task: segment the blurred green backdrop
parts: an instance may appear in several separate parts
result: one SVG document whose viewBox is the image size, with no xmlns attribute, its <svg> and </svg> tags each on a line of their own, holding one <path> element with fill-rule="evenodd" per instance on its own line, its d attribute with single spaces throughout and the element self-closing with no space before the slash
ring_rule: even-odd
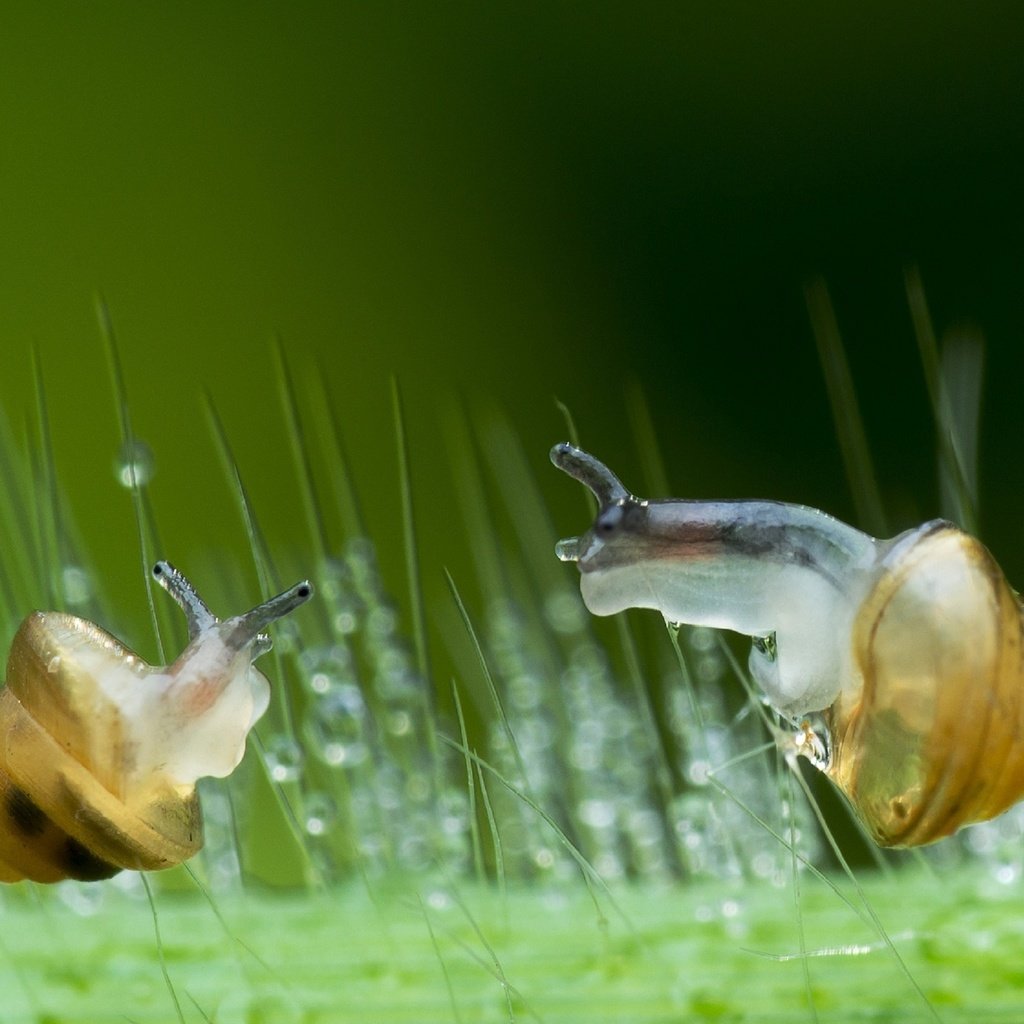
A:
<svg viewBox="0 0 1024 1024">
<path fill-rule="evenodd" d="M 571 503 L 558 529 L 578 531 L 579 494 L 547 467 L 546 449 L 565 434 L 555 395 L 573 408 L 585 442 L 642 490 L 624 410 L 624 382 L 640 382 L 666 453 L 673 491 L 697 495 L 764 495 L 806 502 L 853 517 L 800 289 L 808 274 L 824 273 L 832 289 L 885 491 L 902 524 L 936 513 L 931 425 L 903 292 L 903 264 L 919 262 L 938 329 L 970 318 L 990 341 L 983 446 L 983 531 L 1017 583 L 1024 579 L 1020 529 L 1024 483 L 1014 427 L 1022 359 L 1022 25 L 1017 5 L 611 4 L 96 3 L 6 4 L 0 16 L 0 330 L 5 354 L 0 401 L 19 432 L 27 429 L 33 406 L 30 346 L 41 353 L 60 479 L 100 572 L 122 606 L 141 593 L 129 498 L 113 479 L 117 423 L 93 305 L 98 293 L 108 302 L 119 338 L 135 429 L 157 455 L 152 494 L 170 557 L 186 566 L 207 551 L 244 551 L 244 536 L 201 411 L 206 389 L 222 414 L 273 549 L 302 560 L 304 547 L 270 344 L 280 335 L 303 395 L 317 377 L 328 387 L 387 573 L 401 571 L 396 469 L 388 375 L 398 373 L 405 393 L 427 588 L 443 562 L 460 570 L 466 546 L 453 516 L 441 421 L 454 398 L 505 410 L 553 503 Z"/>
<path fill-rule="evenodd" d="M 29 450 L 38 446 L 31 349 L 40 353 L 58 479 L 111 606 L 102 622 L 132 641 L 149 636 L 131 501 L 113 473 L 121 436 L 94 304 L 102 295 L 116 327 L 135 432 L 153 448 L 157 467 L 149 491 L 169 557 L 226 613 L 228 590 L 256 597 L 246 536 L 203 411 L 207 392 L 221 414 L 272 551 L 290 579 L 318 568 L 306 530 L 271 344 L 279 336 L 304 406 L 326 387 L 391 592 L 404 597 L 398 467 L 389 381 L 397 373 L 404 394 L 428 613 L 466 647 L 440 568 L 450 566 L 472 617 L 481 618 L 484 596 L 461 515 L 447 437 L 460 402 L 499 477 L 506 457 L 486 427 L 495 409 L 506 416 L 554 513 L 553 536 L 583 529 L 581 489 L 548 466 L 547 449 L 566 434 L 556 397 L 573 409 L 583 442 L 642 493 L 647 487 L 627 411 L 627 388 L 639 384 L 663 450 L 672 491 L 697 496 L 765 496 L 800 501 L 854 518 L 802 292 L 812 275 L 829 282 L 894 530 L 938 513 L 933 431 L 902 280 L 908 261 L 919 265 L 938 331 L 974 322 L 989 340 L 982 442 L 982 532 L 1014 582 L 1024 585 L 1024 461 L 1018 457 L 1019 384 L 1024 368 L 1024 196 L 1024 24 L 1018 4 L 586 3 L 127 2 L 55 3 L 0 6 L 0 406 Z M 964 926 L 967 896 L 941 915 L 959 950 L 964 933 L 989 940 L 985 922 Z M 308 441 L 325 500 L 333 482 L 310 416 Z M 910 886 L 899 896 L 930 912 L 939 903 Z M 112 975 L 84 961 L 81 972 L 104 991 Z M 848 928 L 829 919 L 827 943 L 846 942 Z M 62 960 L 79 963 L 72 940 L 53 944 Z M 981 978 L 971 948 L 957 977 Z M 25 540 L 0 535 L 0 573 L 10 570 L 2 551 Z M 1011 997 L 1016 960 L 1009 942 L 1004 962 Z M 774 916 L 793 934 L 788 901 Z M 21 943 L 11 963 L 29 962 Z"/>
</svg>

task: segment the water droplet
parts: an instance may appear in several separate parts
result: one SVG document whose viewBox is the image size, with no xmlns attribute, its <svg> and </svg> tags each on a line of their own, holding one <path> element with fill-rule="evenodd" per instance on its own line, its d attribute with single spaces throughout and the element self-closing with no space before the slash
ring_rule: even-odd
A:
<svg viewBox="0 0 1024 1024">
<path fill-rule="evenodd" d="M 428 776 L 420 774 L 416 774 L 407 779 L 406 784 L 406 792 L 410 800 L 414 802 L 423 802 L 431 795 L 431 788 Z"/>
<path fill-rule="evenodd" d="M 62 571 L 62 587 L 66 602 L 70 605 L 80 606 L 88 602 L 92 595 L 92 581 L 87 571 L 81 567 L 67 564 Z"/>
<path fill-rule="evenodd" d="M 611 828 L 615 821 L 615 808 L 610 800 L 586 799 L 579 804 L 578 812 L 581 820 L 592 828 L 601 829 Z"/>
<path fill-rule="evenodd" d="M 695 672 L 698 682 L 704 685 L 710 685 L 719 681 L 724 673 L 724 661 L 716 652 L 703 655 L 696 660 Z"/>
<path fill-rule="evenodd" d="M 126 871 L 113 876 L 106 884 L 123 896 L 133 899 L 145 900 L 145 889 L 141 875 L 135 872 Z"/>
<path fill-rule="evenodd" d="M 508 682 L 509 700 L 512 705 L 522 711 L 531 711 L 539 708 L 545 698 L 540 680 L 532 674 L 523 672 L 517 674 Z"/>
<path fill-rule="evenodd" d="M 325 835 L 334 825 L 337 817 L 337 808 L 334 801 L 328 794 L 320 792 L 314 792 L 305 797 L 303 804 L 304 824 L 306 832 L 313 837 Z"/>
<path fill-rule="evenodd" d="M 624 867 L 620 858 L 611 850 L 603 850 L 595 859 L 594 867 L 603 879 L 621 878 L 624 874 Z"/>
<path fill-rule="evenodd" d="M 1008 864 L 1003 864 L 996 867 L 994 874 L 995 879 L 999 884 L 1008 885 L 1014 883 L 1019 878 L 1020 872 L 1016 866 Z"/>
<path fill-rule="evenodd" d="M 544 606 L 545 615 L 552 628 L 557 632 L 563 634 L 570 634 L 580 631 L 585 625 L 587 620 L 584 607 L 577 593 L 569 590 L 560 590 L 549 595 Z"/>
<path fill-rule="evenodd" d="M 751 868 L 756 876 L 762 878 L 769 878 L 775 873 L 776 867 L 775 858 L 769 853 L 762 851 L 754 854 L 751 859 L 750 864 Z"/>
<path fill-rule="evenodd" d="M 265 745 L 264 760 L 271 779 L 277 783 L 295 781 L 301 776 L 304 757 L 301 746 L 290 736 L 283 734 L 278 734 L 271 737 Z"/>
<path fill-rule="evenodd" d="M 446 892 L 442 890 L 433 890 L 428 895 L 426 900 L 427 904 L 431 909 L 438 910 L 445 910 L 450 908 L 453 904 L 451 896 Z"/>
<path fill-rule="evenodd" d="M 734 918 L 738 916 L 741 908 L 738 902 L 730 899 L 723 902 L 721 906 L 722 916 L 726 918 Z"/>
<path fill-rule="evenodd" d="M 777 644 L 775 632 L 762 636 L 753 636 L 751 639 L 753 648 L 761 657 L 770 662 L 775 662 L 777 659 Z"/>
<path fill-rule="evenodd" d="M 152 451 L 144 441 L 136 439 L 122 443 L 116 458 L 114 466 L 116 479 L 123 487 L 130 488 L 134 486 L 143 487 L 151 480 L 155 472 L 155 460 Z"/>
<path fill-rule="evenodd" d="M 326 695 L 343 684 L 352 677 L 353 665 L 352 655 L 347 647 L 341 644 L 315 646 L 304 650 L 299 659 L 307 686 L 315 695 Z"/>
<path fill-rule="evenodd" d="M 350 540 L 346 546 L 345 562 L 356 584 L 364 587 L 376 582 L 376 561 L 374 543 L 366 537 L 355 537 Z"/>
<path fill-rule="evenodd" d="M 68 881 L 59 883 L 56 888 L 61 901 L 75 913 L 84 917 L 90 917 L 98 913 L 105 903 L 108 890 L 107 886 L 102 882 L 86 883 Z"/>
<path fill-rule="evenodd" d="M 827 771 L 830 763 L 831 736 L 821 715 L 812 715 L 804 719 L 799 730 L 792 734 L 790 741 L 795 752 L 805 757 L 821 771 Z"/>
<path fill-rule="evenodd" d="M 336 612 L 332 620 L 334 632 L 341 636 L 346 636 L 355 632 L 358 627 L 358 617 L 354 608 L 350 608 Z"/>
<path fill-rule="evenodd" d="M 355 766 L 365 761 L 369 752 L 364 740 L 364 731 L 366 724 L 366 709 L 359 688 L 351 683 L 340 685 L 315 700 L 303 723 L 303 734 L 310 749 L 319 760 L 332 767 Z"/>
<path fill-rule="evenodd" d="M 397 616 L 395 610 L 385 604 L 379 604 L 370 610 L 367 619 L 367 632 L 371 642 L 384 643 L 392 638 L 397 626 Z"/>
<path fill-rule="evenodd" d="M 389 717 L 387 727 L 390 734 L 396 736 L 405 736 L 410 732 L 412 723 L 410 715 L 405 710 L 401 710 L 392 713 Z"/>
<path fill-rule="evenodd" d="M 556 543 L 555 550 L 556 555 L 560 560 L 568 562 L 574 562 L 579 560 L 579 539 L 574 537 L 560 540 Z"/>
<path fill-rule="evenodd" d="M 389 703 L 409 701 L 416 696 L 418 678 L 414 672 L 405 654 L 398 650 L 392 650 L 389 654 L 380 658 L 373 682 L 374 690 L 381 699 Z"/>
<path fill-rule="evenodd" d="M 468 800 L 463 792 L 455 790 L 450 790 L 440 794 L 437 801 L 437 809 L 439 813 L 442 830 L 445 835 L 455 837 L 463 835 L 468 827 Z"/>
<path fill-rule="evenodd" d="M 693 650 L 707 653 L 717 648 L 719 639 L 716 631 L 710 627 L 698 626 L 689 630 L 689 643 Z"/>
</svg>

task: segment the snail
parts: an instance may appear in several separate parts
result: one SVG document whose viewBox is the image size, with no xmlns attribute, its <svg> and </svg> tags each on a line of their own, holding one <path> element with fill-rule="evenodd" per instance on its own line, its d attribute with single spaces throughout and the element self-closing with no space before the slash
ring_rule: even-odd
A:
<svg viewBox="0 0 1024 1024">
<path fill-rule="evenodd" d="M 152 575 L 185 611 L 190 642 L 169 667 L 151 666 L 101 627 L 71 614 L 33 611 L 20 625 L 10 650 L 5 687 L 0 692 L 0 814 L 0 880 L 51 882 L 66 878 L 98 881 L 124 869 L 155 870 L 181 863 L 199 851 L 203 840 L 201 815 L 195 784 L 200 777 L 229 775 L 242 758 L 247 734 L 269 705 L 269 682 L 251 663 L 272 646 L 264 627 L 302 605 L 313 593 L 306 581 L 238 616 L 219 622 L 186 579 L 165 561 L 156 563 Z"/>
<path fill-rule="evenodd" d="M 559 444 L 551 452 L 552 463 L 591 489 L 601 508 L 586 534 L 558 542 L 556 554 L 579 567 L 583 600 L 592 614 L 610 615 L 629 607 L 656 609 L 669 621 L 733 630 L 753 638 L 748 668 L 768 703 L 798 728 L 796 746 L 834 781 L 879 845 L 908 847 L 931 843 L 971 823 L 991 819 L 1024 796 L 1024 616 L 1022 605 L 987 548 L 949 522 L 935 519 L 889 540 L 878 540 L 816 509 L 773 501 L 642 500 L 630 494 L 606 465 L 570 444 Z M 806 716 L 820 712 L 821 733 Z"/>
</svg>

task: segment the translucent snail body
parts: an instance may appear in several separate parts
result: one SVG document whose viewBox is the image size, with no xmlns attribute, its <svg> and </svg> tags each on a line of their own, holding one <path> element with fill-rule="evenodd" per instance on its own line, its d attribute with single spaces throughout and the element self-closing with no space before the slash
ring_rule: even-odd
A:
<svg viewBox="0 0 1024 1024">
<path fill-rule="evenodd" d="M 163 561 L 154 567 L 154 575 L 182 607 L 188 620 L 190 643 L 170 666 L 151 666 L 100 627 L 69 614 L 34 612 L 24 620 L 11 646 L 5 687 L 0 692 L 0 720 L 3 724 L 0 764 L 0 880 L 52 882 L 64 878 L 91 880 L 108 877 L 123 869 L 149 870 L 169 867 L 190 858 L 202 846 L 202 823 L 195 785 L 199 777 L 228 775 L 242 758 L 247 733 L 267 708 L 270 683 L 251 663 L 271 646 L 262 629 L 306 601 L 313 591 L 306 581 L 244 614 L 220 623 L 182 576 Z"/>
<path fill-rule="evenodd" d="M 985 546 L 949 523 L 936 520 L 891 540 L 876 540 L 821 512 L 805 507 L 765 501 L 648 501 L 633 497 L 602 463 L 569 444 L 554 447 L 551 461 L 593 490 L 601 506 L 594 524 L 584 535 L 559 542 L 558 556 L 579 566 L 583 599 L 593 613 L 606 616 L 630 607 L 658 609 L 669 621 L 736 630 L 753 638 L 749 670 L 771 704 L 795 724 L 808 713 L 822 712 L 831 746 L 824 766 L 881 846 L 910 846 L 933 842 L 969 823 L 994 817 L 1024 796 L 1024 619 L 1020 603 Z"/>
</svg>

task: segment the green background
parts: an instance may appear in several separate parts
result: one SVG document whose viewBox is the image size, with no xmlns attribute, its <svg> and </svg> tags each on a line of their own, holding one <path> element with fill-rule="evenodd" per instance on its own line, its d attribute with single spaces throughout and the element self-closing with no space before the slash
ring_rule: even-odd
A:
<svg viewBox="0 0 1024 1024">
<path fill-rule="evenodd" d="M 682 495 L 784 498 L 855 516 L 803 300 L 804 281 L 822 273 L 831 289 L 894 530 L 937 514 L 933 428 L 903 289 L 904 266 L 919 264 L 939 332 L 974 322 L 989 340 L 982 443 L 982 531 L 1014 582 L 1024 581 L 1018 403 L 1022 365 L 1022 24 L 1018 4 L 599 4 L 97 3 L 4 4 L 0 14 L 0 404 L 31 454 L 39 448 L 32 348 L 40 355 L 58 481 L 110 606 L 102 622 L 134 642 L 149 635 L 131 500 L 112 473 L 121 436 L 94 303 L 102 295 L 116 327 L 134 429 L 154 450 L 157 473 L 148 489 L 165 550 L 224 613 L 256 599 L 247 538 L 204 414 L 204 392 L 220 411 L 272 553 L 290 578 L 319 569 L 304 519 L 272 345 L 280 337 L 305 412 L 326 388 L 391 592 L 404 595 L 399 476 L 389 381 L 397 373 L 405 399 L 428 616 L 443 644 L 469 646 L 440 571 L 449 565 L 473 619 L 482 620 L 487 586 L 470 557 L 477 526 L 463 524 L 451 435 L 459 407 L 497 477 L 516 480 L 492 428 L 495 411 L 506 417 L 552 510 L 551 538 L 583 529 L 581 489 L 548 466 L 547 449 L 566 434 L 556 398 L 573 409 L 583 442 L 640 492 L 647 490 L 626 396 L 639 384 L 663 452 L 672 490 Z M 902 886 L 898 895 L 930 913 L 937 888 L 956 904 L 919 927 L 883 894 L 889 929 L 916 928 L 927 982 L 972 1006 L 979 961 L 1005 971 L 992 990 L 1012 1002 L 1018 981 L 1012 943 L 978 914 L 977 898 L 942 881 Z M 80 969 L 105 992 L 121 975 L 70 955 L 58 921 L 54 945 L 78 993 Z M 787 936 L 765 947 L 794 948 L 792 897 L 753 883 Z M 310 415 L 306 440 L 324 497 L 335 473 Z M 959 949 L 968 935 L 966 959 L 951 971 L 928 947 L 936 933 Z M 862 1004 L 844 992 L 815 995 L 828 1020 Z M 666 900 L 665 935 L 684 934 L 693 914 Z M 171 975 L 191 991 L 175 949 L 203 951 L 189 935 L 171 948 Z M 849 926 L 831 919 L 810 947 L 845 941 Z M 703 952 L 713 965 L 742 941 L 729 934 Z M 816 979 L 849 978 L 846 960 L 824 960 Z M 328 919 L 348 936 L 377 933 L 350 924 L 348 906 Z M 275 841 L 251 843 L 255 859 L 276 857 Z M 700 982 L 700 967 L 672 952 L 672 963 Z M 889 960 L 899 986 L 876 1003 L 911 999 Z M 141 975 L 159 984 L 148 943 Z M 282 932 L 289 940 L 321 934 L 296 924 Z M 10 962 L 28 965 L 33 953 L 19 941 Z M 433 682 L 444 700 L 449 674 L 439 669 Z M 498 911 L 484 912 L 485 932 L 497 928 Z M 585 943 L 600 930 L 581 917 Z M 0 535 L 0 550 L 26 541 Z M 412 632 L 405 601 L 400 634 Z"/>
<path fill-rule="evenodd" d="M 573 511 L 556 515 L 559 532 L 578 530 L 579 495 L 547 467 L 546 448 L 566 433 L 554 397 L 573 408 L 585 442 L 642 491 L 624 408 L 625 382 L 642 385 L 676 492 L 699 496 L 771 495 L 853 515 L 805 311 L 801 284 L 821 272 L 832 289 L 886 496 L 900 527 L 936 513 L 932 428 L 903 293 L 903 265 L 919 262 L 938 328 L 973 320 L 990 339 L 984 430 L 983 531 L 1015 580 L 1024 578 L 1016 408 L 1024 317 L 1021 301 L 1021 21 L 1017 5 L 815 4 L 388 4 L 382 3 L 7 4 L 0 16 L 0 328 L 5 354 L 0 401 L 20 433 L 34 414 L 30 346 L 41 352 L 59 476 L 98 570 L 119 606 L 135 606 L 142 589 L 129 502 L 111 475 L 119 435 L 93 300 L 103 295 L 118 333 L 135 429 L 157 455 L 152 495 L 169 556 L 202 577 L 202 553 L 243 552 L 242 530 L 202 413 L 207 390 L 223 417 L 273 549 L 300 565 L 305 557 L 270 340 L 281 337 L 302 396 L 321 379 L 328 389 L 387 573 L 401 571 L 396 460 L 388 387 L 396 372 L 405 392 L 427 588 L 443 562 L 460 568 L 466 537 L 450 513 L 452 487 L 441 427 L 453 401 L 502 409 L 520 435 L 547 496 Z"/>
</svg>

